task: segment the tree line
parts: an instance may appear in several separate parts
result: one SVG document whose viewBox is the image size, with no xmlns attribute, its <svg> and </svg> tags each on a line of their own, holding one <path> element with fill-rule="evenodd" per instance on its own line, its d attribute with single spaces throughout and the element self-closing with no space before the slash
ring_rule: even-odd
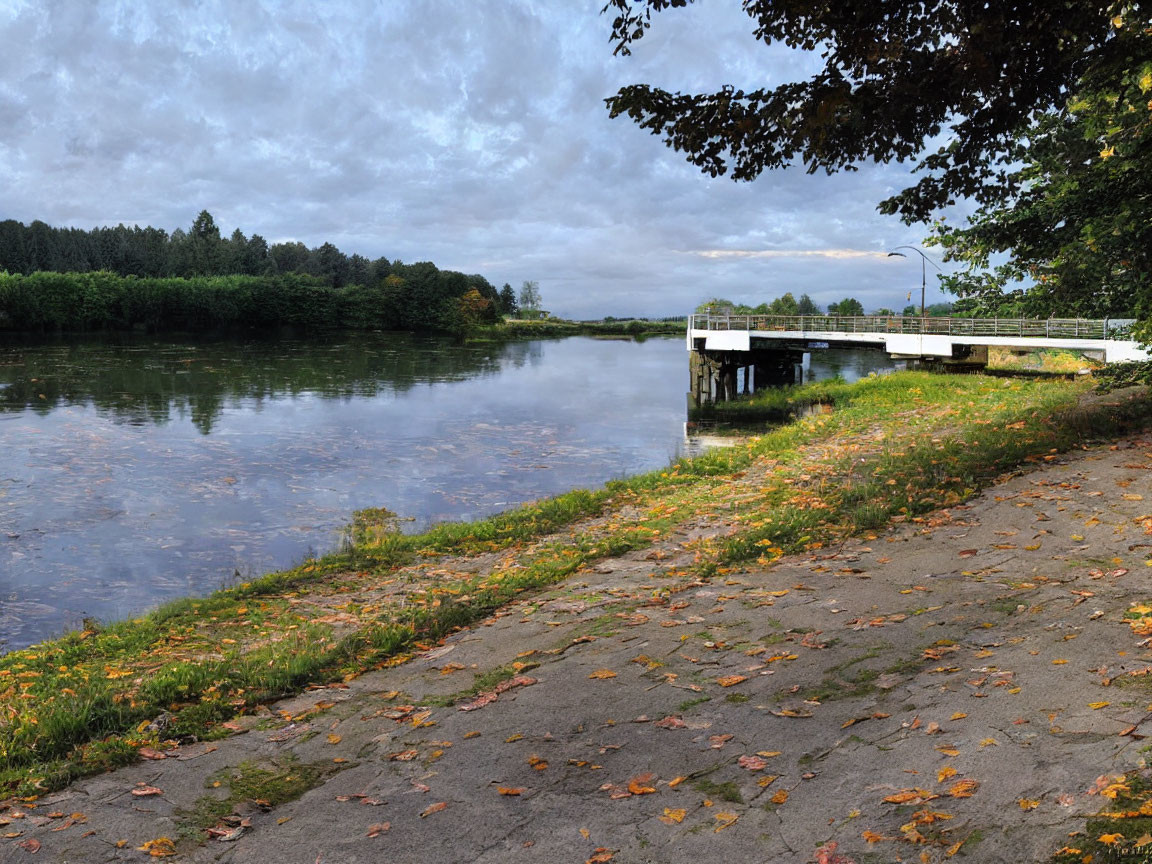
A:
<svg viewBox="0 0 1152 864">
<path fill-rule="evenodd" d="M 782 296 L 755 306 L 740 304 L 721 298 L 713 298 L 700 303 L 695 310 L 698 314 L 781 315 L 795 316 L 802 315 L 821 316 L 826 314 L 832 316 L 862 316 L 866 314 L 863 304 L 855 298 L 849 297 L 828 305 L 826 313 L 806 292 L 797 300 L 790 291 Z M 924 312 L 930 317 L 942 317 L 952 314 L 954 307 L 952 303 L 937 303 L 927 307 Z M 868 314 L 892 316 L 898 314 L 888 308 L 879 308 Z M 907 316 L 918 314 L 918 307 L 909 304 L 900 314 Z"/>
<path fill-rule="evenodd" d="M 202 210 L 187 231 L 122 225 L 90 229 L 54 228 L 38 220 L 27 226 L 15 220 L 0 221 L 0 329 L 22 331 L 129 329 L 197 331 L 284 326 L 462 332 L 518 312 L 521 304 L 510 284 L 497 290 L 484 276 L 440 269 L 430 262 L 408 264 L 383 257 L 371 260 L 357 254 L 348 255 L 329 242 L 310 249 L 301 242 L 268 243 L 259 233 L 247 238 L 238 228 L 225 239 L 210 213 Z M 532 282 L 528 299 L 539 304 L 539 291 Z"/>
</svg>

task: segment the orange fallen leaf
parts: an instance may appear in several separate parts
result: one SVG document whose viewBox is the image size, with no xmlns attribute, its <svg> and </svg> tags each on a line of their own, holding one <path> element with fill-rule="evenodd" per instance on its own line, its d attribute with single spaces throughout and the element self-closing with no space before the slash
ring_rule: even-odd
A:
<svg viewBox="0 0 1152 864">
<path fill-rule="evenodd" d="M 958 773 L 954 767 L 946 766 L 938 770 L 937 777 L 937 782 L 941 783 Z"/>
<path fill-rule="evenodd" d="M 919 788 L 910 788 L 894 793 L 883 798 L 883 802 L 897 804 L 905 804 L 915 802 L 921 802 L 935 799 L 937 796 L 927 790 Z"/>
<path fill-rule="evenodd" d="M 332 734 L 328 734 L 327 739 L 328 743 L 334 745 L 339 743 L 342 739 L 342 735 Z"/>
<path fill-rule="evenodd" d="M 131 790 L 131 795 L 139 797 L 143 797 L 159 795 L 163 795 L 163 790 L 153 786 L 139 785 Z"/>
<path fill-rule="evenodd" d="M 1028 811 L 1036 809 L 1039 805 L 1041 801 L 1034 799 L 1030 799 L 1022 798 L 1017 800 L 1017 803 L 1021 810 Z"/>
<path fill-rule="evenodd" d="M 617 677 L 617 673 L 615 671 L 608 669 L 599 669 L 588 675 L 589 679 L 608 679 Z"/>
<path fill-rule="evenodd" d="M 1102 834 L 1097 838 L 1098 842 L 1108 846 L 1114 846 L 1124 839 L 1124 835 L 1119 833 L 1110 833 L 1108 834 Z"/>
<path fill-rule="evenodd" d="M 586 860 L 585 864 L 606 864 L 611 861 L 615 854 L 615 850 L 611 850 L 604 847 L 598 847 L 590 858 Z"/>
<path fill-rule="evenodd" d="M 964 719 L 969 715 L 963 712 L 956 712 L 949 718 L 953 721 Z"/>
<path fill-rule="evenodd" d="M 382 835 L 388 832 L 391 826 L 389 822 L 382 823 L 377 823 L 370 825 L 367 834 L 367 838 L 374 838 Z"/>
<path fill-rule="evenodd" d="M 519 796 L 523 793 L 524 789 L 523 787 L 509 787 L 499 786 L 497 792 L 503 796 Z"/>
<path fill-rule="evenodd" d="M 971 797 L 979 785 L 978 781 L 967 779 L 958 781 L 949 788 L 946 794 L 955 798 L 962 798 Z"/>
<path fill-rule="evenodd" d="M 669 808 L 664 808 L 663 815 L 658 819 L 665 824 L 677 824 L 682 823 L 686 815 L 686 809 L 680 808 L 675 809 Z"/>
<path fill-rule="evenodd" d="M 688 777 L 682 775 L 674 778 L 668 782 L 669 788 L 674 788 L 684 782 Z"/>
<path fill-rule="evenodd" d="M 863 831 L 861 836 L 870 844 L 872 844 L 883 841 L 885 837 L 878 833 L 868 830 Z"/>
<path fill-rule="evenodd" d="M 651 794 L 656 792 L 656 788 L 651 785 L 656 779 L 656 775 L 651 772 L 645 772 L 630 779 L 627 787 L 629 792 L 635 795 Z"/>
<path fill-rule="evenodd" d="M 731 675 L 729 676 L 724 676 L 717 679 L 717 683 L 724 687 L 730 687 L 747 680 L 747 676 L 737 675 Z"/>
<path fill-rule="evenodd" d="M 789 795 L 788 790 L 780 789 L 770 799 L 773 804 L 782 805 L 788 800 Z"/>
<path fill-rule="evenodd" d="M 443 810 L 448 806 L 446 802 L 438 802 L 429 806 L 420 814 L 420 818 L 425 818 L 428 816 Z"/>
<path fill-rule="evenodd" d="M 37 853 L 41 847 L 40 841 L 34 838 L 28 838 L 18 844 L 18 846 L 31 854 Z"/>
</svg>

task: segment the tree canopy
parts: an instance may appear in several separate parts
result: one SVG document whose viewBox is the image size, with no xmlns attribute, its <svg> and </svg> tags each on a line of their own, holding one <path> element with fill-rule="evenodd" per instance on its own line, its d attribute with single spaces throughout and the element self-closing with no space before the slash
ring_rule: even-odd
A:
<svg viewBox="0 0 1152 864">
<path fill-rule="evenodd" d="M 809 172 L 851 170 L 868 161 L 914 161 L 921 178 L 912 186 L 882 202 L 879 209 L 918 222 L 963 196 L 988 205 L 1019 192 L 1023 179 L 1015 169 L 1021 133 L 1039 113 L 1057 110 L 1085 80 L 1099 86 L 1120 81 L 1136 58 L 1150 57 L 1149 2 L 1115 0 L 938 0 L 932 3 L 867 0 L 832 4 L 824 0 L 743 0 L 757 40 L 820 53 L 824 68 L 808 79 L 764 87 L 759 81 L 706 93 L 674 93 L 646 84 L 629 85 L 606 101 L 612 117 L 626 114 L 710 175 L 750 181 L 764 171 L 803 162 Z M 693 0 L 608 0 L 602 11 L 614 14 L 611 37 L 616 53 L 626 54 L 653 24 L 654 14 L 685 6 Z M 930 140 L 947 131 L 947 143 L 925 153 Z"/>
<path fill-rule="evenodd" d="M 965 268 L 944 279 L 944 287 L 965 298 L 961 302 L 981 312 L 1004 314 L 1152 318 L 1152 54 L 1133 63 L 1119 81 L 1094 83 L 1090 78 L 1064 109 L 1042 115 L 1019 137 L 1019 194 L 982 208 L 962 227 L 938 221 L 933 240 L 945 247 L 946 259 L 960 262 Z M 1152 339 L 1152 329 L 1145 327 L 1142 338 Z"/>
</svg>

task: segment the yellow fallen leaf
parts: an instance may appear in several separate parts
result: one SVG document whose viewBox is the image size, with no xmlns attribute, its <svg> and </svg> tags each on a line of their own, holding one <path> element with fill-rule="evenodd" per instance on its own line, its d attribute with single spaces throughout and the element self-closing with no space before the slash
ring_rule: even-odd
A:
<svg viewBox="0 0 1152 864">
<path fill-rule="evenodd" d="M 608 669 L 599 669 L 588 675 L 589 679 L 608 679 L 617 677 L 617 673 L 615 671 Z"/>
<path fill-rule="evenodd" d="M 938 770 L 937 778 L 937 782 L 941 783 L 958 773 L 954 767 L 946 766 Z"/>
<path fill-rule="evenodd" d="M 674 778 L 667 783 L 670 788 L 675 788 L 687 779 L 687 777 L 682 775 Z"/>
<path fill-rule="evenodd" d="M 590 835 L 590 831 L 586 828 L 582 828 L 578 831 L 584 839 L 589 839 Z"/>
<path fill-rule="evenodd" d="M 998 742 L 993 738 L 989 738 L 982 739 L 979 745 L 981 747 L 994 746 L 998 746 Z"/>
<path fill-rule="evenodd" d="M 739 818 L 739 814 L 731 812 L 717 812 L 714 816 L 718 823 L 715 832 L 718 832 L 734 824 Z"/>
<path fill-rule="evenodd" d="M 767 775 L 757 780 L 757 785 L 762 788 L 765 788 L 771 785 L 780 775 Z"/>
<path fill-rule="evenodd" d="M 773 804 L 780 805 L 785 804 L 789 796 L 788 790 L 780 789 L 770 799 Z"/>
<path fill-rule="evenodd" d="M 718 678 L 717 681 L 722 687 L 730 687 L 747 680 L 747 676 L 737 675 L 731 675 Z"/>
<path fill-rule="evenodd" d="M 1097 838 L 1098 842 L 1108 846 L 1112 846 L 1117 844 L 1124 839 L 1124 835 L 1119 833 L 1112 833 L 1108 834 L 1102 834 Z"/>
<path fill-rule="evenodd" d="M 934 748 L 944 755 L 951 757 L 957 756 L 961 753 L 957 748 L 950 746 L 942 746 Z"/>
<path fill-rule="evenodd" d="M 769 596 L 776 597 L 780 597 L 784 596 L 790 592 L 787 588 L 782 590 L 772 591 L 766 592 Z"/>
<path fill-rule="evenodd" d="M 1062 665 L 1067 664 L 1068 661 L 1065 659 L 1056 659 L 1052 661 L 1052 665 Z"/>
<path fill-rule="evenodd" d="M 781 755 L 781 751 L 757 751 L 756 755 L 766 758 L 769 758 Z"/>
<path fill-rule="evenodd" d="M 870 830 L 863 831 L 861 837 L 871 844 L 883 841 L 886 837 Z"/>
<path fill-rule="evenodd" d="M 675 809 L 669 808 L 664 808 L 663 816 L 659 817 L 660 821 L 666 824 L 677 824 L 682 823 L 686 815 L 686 809 L 680 808 Z"/>
<path fill-rule="evenodd" d="M 327 739 L 328 743 L 334 745 L 340 743 L 342 739 L 342 735 L 332 734 L 328 734 Z"/>
<path fill-rule="evenodd" d="M 964 719 L 969 715 L 963 712 L 957 712 L 952 715 L 950 719 L 953 721 Z"/>
<path fill-rule="evenodd" d="M 1040 805 L 1040 800 L 1022 798 L 1017 800 L 1017 803 L 1021 810 L 1028 811 L 1036 809 Z"/>
<path fill-rule="evenodd" d="M 1111 702 L 1107 701 L 1100 701 L 1087 704 L 1089 705 L 1087 706 L 1094 710 L 1098 710 L 1109 706 Z"/>
<path fill-rule="evenodd" d="M 1121 496 L 1124 500 L 1135 501 L 1143 501 L 1143 496 L 1139 494 L 1131 493 L 1125 493 Z"/>
<path fill-rule="evenodd" d="M 500 786 L 497 790 L 500 795 L 513 797 L 514 796 L 519 796 L 523 793 L 524 789 L 523 787 L 508 787 Z"/>
<path fill-rule="evenodd" d="M 164 857 L 173 856 L 177 854 L 174 842 L 170 839 L 166 837 L 160 837 L 146 842 L 137 850 L 146 852 L 152 857 Z"/>
</svg>

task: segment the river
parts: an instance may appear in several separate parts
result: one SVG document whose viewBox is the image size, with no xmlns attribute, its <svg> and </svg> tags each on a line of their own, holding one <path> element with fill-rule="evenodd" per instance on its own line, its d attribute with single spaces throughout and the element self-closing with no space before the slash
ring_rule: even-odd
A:
<svg viewBox="0 0 1152 864">
<path fill-rule="evenodd" d="M 145 338 L 99 338 L 0 346 L 0 651 L 21 647 L 79 625 L 84 617 L 108 620 L 131 616 L 170 598 L 205 593 L 239 579 L 295 564 L 336 547 L 354 509 L 385 506 L 404 518 L 407 531 L 440 521 L 478 518 L 530 500 L 661 466 L 692 447 L 684 438 L 687 356 L 680 338 L 637 342 L 588 338 L 460 346 L 443 339 L 402 334 L 342 334 L 322 340 L 168 341 Z M 838 373 L 850 379 L 890 364 L 882 353 L 824 352 L 811 363 L 816 378 Z"/>
</svg>

